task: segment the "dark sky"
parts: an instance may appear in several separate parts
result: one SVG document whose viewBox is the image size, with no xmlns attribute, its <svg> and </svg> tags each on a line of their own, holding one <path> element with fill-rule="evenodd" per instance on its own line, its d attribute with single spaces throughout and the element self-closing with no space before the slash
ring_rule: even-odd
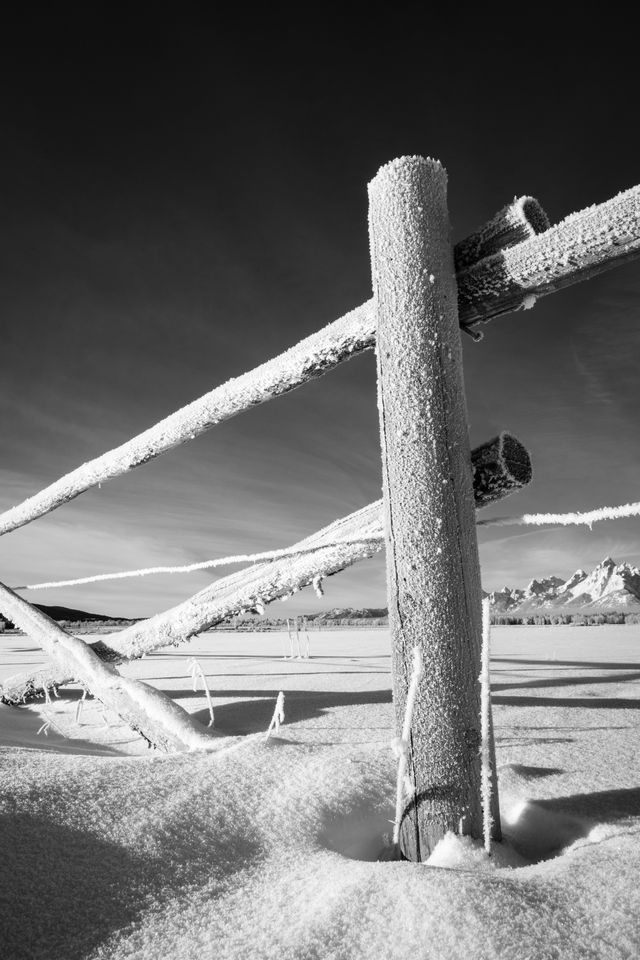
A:
<svg viewBox="0 0 640 960">
<path fill-rule="evenodd" d="M 447 168 L 453 237 L 460 239 L 518 193 L 537 196 L 553 221 L 639 182 L 637 37 L 627 23 L 606 13 L 579 26 L 552 20 L 497 19 L 455 8 L 438 17 L 425 4 L 388 8 L 388 23 L 372 10 L 361 23 L 315 7 L 288 18 L 270 6 L 257 16 L 242 7 L 234 24 L 197 14 L 161 19 L 156 9 L 131 20 L 113 5 L 92 4 L 89 12 L 66 22 L 59 12 L 5 21 L 2 33 L 0 266 L 3 330 L 0 506 L 9 507 L 69 470 L 133 435 L 221 382 L 262 362 L 370 297 L 366 186 L 381 164 L 406 153 L 438 157 Z M 249 412 L 122 478 L 118 478 L 2 540 L 2 580 L 12 584 L 279 548 L 381 495 L 374 357 L 370 352 L 294 393 Z M 638 354 L 640 343 L 640 265 L 634 263 L 541 301 L 534 310 L 492 322 L 481 345 L 465 341 L 465 370 L 473 445 L 509 428 L 530 448 L 536 477 L 528 490 L 493 513 L 581 509 L 639 499 Z M 568 575 L 607 556 L 640 563 L 640 521 L 615 521 L 587 530 L 492 530 L 480 534 L 484 586 L 521 585 L 535 575 Z M 32 600 L 132 616 L 153 613 L 205 586 L 212 576 L 204 573 L 26 594 Z M 327 582 L 326 605 L 385 605 L 384 563 L 377 558 Z M 306 590 L 275 614 L 313 610 L 323 605 Z"/>
</svg>

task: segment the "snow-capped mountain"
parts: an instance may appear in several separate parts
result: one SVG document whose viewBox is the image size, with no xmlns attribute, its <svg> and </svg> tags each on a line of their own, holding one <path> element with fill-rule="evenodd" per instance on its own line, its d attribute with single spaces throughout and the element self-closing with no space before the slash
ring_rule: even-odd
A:
<svg viewBox="0 0 640 960">
<path fill-rule="evenodd" d="M 589 574 L 580 568 L 566 581 L 554 576 L 543 579 L 533 579 L 526 589 L 504 587 L 502 590 L 489 593 L 492 609 L 496 613 L 524 613 L 542 610 L 593 611 L 635 610 L 640 611 L 640 569 L 627 563 L 617 564 L 608 556 Z"/>
</svg>

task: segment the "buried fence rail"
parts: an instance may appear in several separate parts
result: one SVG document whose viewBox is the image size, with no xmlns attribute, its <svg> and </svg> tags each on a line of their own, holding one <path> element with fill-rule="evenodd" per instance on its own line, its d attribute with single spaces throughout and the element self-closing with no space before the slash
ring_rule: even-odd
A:
<svg viewBox="0 0 640 960">
<path fill-rule="evenodd" d="M 474 509 L 505 497 L 530 481 L 530 464 L 525 449 L 506 434 L 472 454 L 470 471 L 459 328 L 478 339 L 477 325 L 505 313 L 533 306 L 538 298 L 640 255 L 640 186 L 551 226 L 536 200 L 524 196 L 501 210 L 488 224 L 453 248 L 450 244 L 443 169 L 432 161 L 406 157 L 383 168 L 371 185 L 371 240 L 374 298 L 264 364 L 220 386 L 116 448 L 84 464 L 0 515 L 0 536 L 29 523 L 103 482 L 125 473 L 246 410 L 292 390 L 363 351 L 377 346 L 385 509 L 379 501 L 341 519 L 292 546 L 216 582 L 179 605 L 93 645 L 71 636 L 8 588 L 0 584 L 0 608 L 48 651 L 53 664 L 36 674 L 10 678 L 0 690 L 4 703 L 16 703 L 75 679 L 153 744 L 165 749 L 208 749 L 215 738 L 164 694 L 120 676 L 115 664 L 187 638 L 236 614 L 257 609 L 308 584 L 315 584 L 386 546 L 396 709 L 400 718 L 410 671 L 406 659 L 414 641 L 423 645 L 424 663 L 406 755 L 416 792 L 399 816 L 400 848 L 409 859 L 425 858 L 448 827 L 482 837 L 478 768 L 479 724 L 477 679 L 480 626 L 480 592 Z M 638 503 L 571 515 L 533 515 L 488 523 L 584 523 L 637 513 Z M 498 790 L 492 792 L 494 835 L 499 836 Z M 197 566 L 216 566 L 230 557 Z"/>
</svg>

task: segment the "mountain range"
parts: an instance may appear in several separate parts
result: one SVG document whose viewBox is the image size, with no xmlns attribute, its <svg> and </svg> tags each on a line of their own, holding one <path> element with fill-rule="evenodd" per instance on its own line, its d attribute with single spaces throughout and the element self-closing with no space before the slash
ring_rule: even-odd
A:
<svg viewBox="0 0 640 960">
<path fill-rule="evenodd" d="M 597 565 L 590 574 L 581 568 L 565 581 L 555 576 L 532 580 L 525 589 L 507 587 L 484 595 L 490 597 L 492 613 L 524 614 L 548 611 L 558 611 L 567 613 L 617 611 L 640 612 L 640 569 L 627 563 L 616 564 L 612 557 L 607 557 Z"/>
<path fill-rule="evenodd" d="M 596 566 L 590 574 L 581 568 L 565 581 L 555 576 L 533 579 L 525 589 L 505 586 L 500 590 L 482 593 L 490 598 L 492 614 L 501 614 L 526 615 L 550 611 L 572 613 L 624 612 L 640 613 L 640 568 L 624 562 L 617 565 L 611 557 L 607 557 Z M 381 619 L 387 616 L 387 608 L 336 608 L 332 610 L 307 614 L 309 620 L 324 622 L 346 619 Z M 38 608 L 56 620 L 85 621 L 99 621 L 121 619 L 69 608 L 38 605 Z"/>
</svg>

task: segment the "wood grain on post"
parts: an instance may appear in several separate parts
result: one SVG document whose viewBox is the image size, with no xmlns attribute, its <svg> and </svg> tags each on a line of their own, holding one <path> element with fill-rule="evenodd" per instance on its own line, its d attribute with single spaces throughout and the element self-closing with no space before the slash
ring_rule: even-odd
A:
<svg viewBox="0 0 640 960">
<path fill-rule="evenodd" d="M 513 202 L 502 208 L 483 226 L 454 246 L 454 264 L 457 272 L 469 267 L 486 257 L 491 256 L 508 247 L 514 246 L 549 229 L 551 222 L 537 199 L 529 196 L 516 197 Z"/>
<path fill-rule="evenodd" d="M 457 305 L 457 292 L 446 197 L 446 172 L 438 162 L 407 156 L 383 166 L 369 186 L 372 273 L 377 322 L 378 396 L 381 435 L 389 617 L 392 642 L 393 691 L 398 735 L 402 728 L 413 648 L 421 646 L 424 666 L 415 707 L 409 749 L 415 796 L 408 799 L 400 832 L 400 851 L 410 860 L 425 861 L 448 830 L 482 838 L 480 758 L 480 714 L 481 588 Z M 500 834 L 497 792 L 493 811 L 496 839 Z"/>
</svg>

